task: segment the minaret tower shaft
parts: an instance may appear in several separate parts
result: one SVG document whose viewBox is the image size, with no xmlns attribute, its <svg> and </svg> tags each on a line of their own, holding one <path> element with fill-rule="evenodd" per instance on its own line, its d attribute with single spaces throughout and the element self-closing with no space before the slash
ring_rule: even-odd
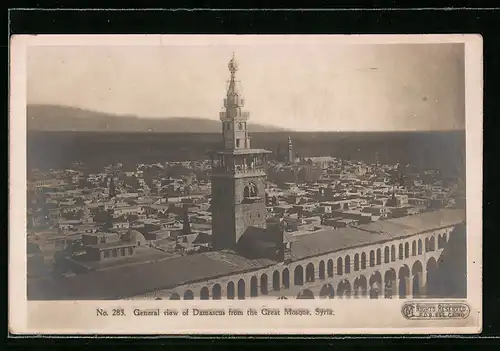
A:
<svg viewBox="0 0 500 351">
<path fill-rule="evenodd" d="M 288 137 L 288 163 L 292 164 L 294 163 L 293 148 L 291 137 Z"/>
<path fill-rule="evenodd" d="M 224 111 L 220 112 L 220 119 L 222 123 L 222 129 L 223 149 L 211 153 L 212 163 L 212 243 L 214 249 L 235 248 L 240 238 L 252 227 L 266 229 L 265 189 L 267 154 L 272 153 L 267 150 L 250 148 L 250 136 L 247 128 L 248 112 L 242 111 L 244 101 L 236 79 L 236 74 L 238 67 L 234 54 L 228 64 L 230 79 L 223 105 Z"/>
</svg>

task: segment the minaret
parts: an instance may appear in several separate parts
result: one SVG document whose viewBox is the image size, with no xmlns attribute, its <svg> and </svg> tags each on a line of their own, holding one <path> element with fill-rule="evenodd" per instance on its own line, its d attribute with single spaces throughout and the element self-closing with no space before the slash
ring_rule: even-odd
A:
<svg viewBox="0 0 500 351">
<path fill-rule="evenodd" d="M 187 205 L 184 205 L 183 211 L 183 227 L 182 231 L 184 235 L 191 234 L 192 232 L 189 216 L 188 207 Z"/>
<path fill-rule="evenodd" d="M 291 164 L 295 163 L 294 162 L 293 151 L 293 147 L 291 138 L 289 135 L 288 140 L 288 162 Z"/>
<path fill-rule="evenodd" d="M 244 100 L 237 86 L 236 74 L 238 67 L 234 54 L 228 64 L 230 78 L 224 102 L 224 111 L 220 112 L 220 119 L 222 123 L 222 129 L 223 149 L 211 153 L 212 163 L 212 245 L 214 249 L 235 248 L 242 235 L 246 232 L 249 227 L 266 228 L 266 209 L 265 205 L 266 157 L 271 151 L 250 148 L 250 138 L 247 128 L 248 112 L 243 112 Z"/>
<path fill-rule="evenodd" d="M 109 185 L 108 190 L 109 198 L 111 199 L 115 197 L 116 195 L 116 187 L 113 176 L 112 178 L 111 176 L 109 179 Z"/>
</svg>

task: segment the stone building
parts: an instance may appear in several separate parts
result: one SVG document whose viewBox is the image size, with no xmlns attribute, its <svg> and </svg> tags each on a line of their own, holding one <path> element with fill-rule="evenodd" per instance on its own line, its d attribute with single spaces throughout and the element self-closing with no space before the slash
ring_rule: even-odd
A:
<svg viewBox="0 0 500 351">
<path fill-rule="evenodd" d="M 265 186 L 266 176 L 265 168 L 267 155 L 270 151 L 259 149 L 252 149 L 250 143 L 250 137 L 247 127 L 249 113 L 242 111 L 244 100 L 236 82 L 237 63 L 233 55 L 228 65 L 230 73 L 230 79 L 224 104 L 224 111 L 220 112 L 220 119 L 222 123 L 222 129 L 223 149 L 211 153 L 212 161 L 212 221 L 213 249 L 235 248 L 243 235 L 252 235 L 266 230 Z"/>
</svg>

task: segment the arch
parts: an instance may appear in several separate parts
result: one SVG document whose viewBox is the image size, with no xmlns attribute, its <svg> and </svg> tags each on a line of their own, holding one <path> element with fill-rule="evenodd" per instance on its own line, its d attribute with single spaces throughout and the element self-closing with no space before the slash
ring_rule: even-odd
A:
<svg viewBox="0 0 500 351">
<path fill-rule="evenodd" d="M 396 294 L 397 290 L 397 278 L 396 271 L 392 268 L 388 270 L 387 270 L 384 276 L 384 285 L 385 283 L 384 292 L 384 297 L 387 298 L 391 298 Z"/>
<path fill-rule="evenodd" d="M 306 289 L 302 291 L 297 295 L 297 299 L 315 299 L 314 294 L 311 290 L 307 289 Z"/>
<path fill-rule="evenodd" d="M 306 282 L 314 282 L 315 280 L 315 274 L 313 262 L 312 264 L 311 262 L 307 264 L 306 269 Z"/>
<path fill-rule="evenodd" d="M 280 275 L 279 271 L 275 270 L 273 273 L 273 290 L 275 291 L 279 291 L 280 289 Z"/>
<path fill-rule="evenodd" d="M 194 294 L 192 290 L 186 290 L 183 297 L 184 300 L 193 300 L 194 298 Z"/>
<path fill-rule="evenodd" d="M 432 270 L 437 269 L 437 262 L 435 258 L 434 257 L 430 257 L 428 260 L 426 265 L 426 269 L 428 272 Z"/>
<path fill-rule="evenodd" d="M 325 279 L 325 264 L 323 260 L 321 260 L 319 264 L 319 279 Z"/>
<path fill-rule="evenodd" d="M 267 295 L 268 293 L 268 278 L 267 274 L 263 273 L 260 279 L 260 291 L 261 295 Z"/>
<path fill-rule="evenodd" d="M 170 298 L 168 299 L 173 300 L 180 300 L 180 297 L 178 293 L 174 292 L 170 295 Z"/>
<path fill-rule="evenodd" d="M 337 295 L 341 298 L 350 298 L 351 296 L 351 286 L 350 282 L 346 279 L 340 281 L 337 288 Z"/>
<path fill-rule="evenodd" d="M 370 267 L 374 267 L 375 265 L 375 251 L 373 250 L 371 250 L 369 254 L 369 259 Z"/>
<path fill-rule="evenodd" d="M 359 271 L 359 255 L 357 252 L 354 256 L 354 271 Z"/>
<path fill-rule="evenodd" d="M 436 247 L 435 238 L 433 235 L 429 240 L 429 251 L 435 251 L 435 245 Z"/>
<path fill-rule="evenodd" d="M 396 252 L 395 245 L 392 245 L 391 248 L 391 260 L 392 262 L 396 261 Z"/>
<path fill-rule="evenodd" d="M 442 234 L 438 234 L 437 239 L 437 245 L 438 249 L 439 249 L 443 248 L 444 244 L 443 246 L 443 236 Z"/>
<path fill-rule="evenodd" d="M 334 273 L 334 266 L 332 258 L 327 261 L 327 276 L 329 277 L 333 277 Z"/>
<path fill-rule="evenodd" d="M 404 247 L 402 243 L 400 243 L 398 249 L 399 249 L 398 252 L 398 259 L 400 260 L 404 259 Z"/>
<path fill-rule="evenodd" d="M 425 252 L 429 252 L 429 238 L 425 238 Z"/>
<path fill-rule="evenodd" d="M 417 298 L 421 296 L 422 292 L 423 283 L 423 270 L 422 263 L 418 260 L 414 262 L 414 263 L 411 270 L 411 273 L 413 277 L 413 297 Z"/>
<path fill-rule="evenodd" d="M 420 238 L 418 241 L 418 255 L 421 255 L 422 253 L 422 241 Z"/>
<path fill-rule="evenodd" d="M 387 245 L 384 249 L 384 263 L 389 263 L 390 261 L 390 250 L 388 246 Z"/>
<path fill-rule="evenodd" d="M 342 275 L 343 273 L 343 262 L 341 257 L 340 256 L 337 260 L 337 275 Z"/>
<path fill-rule="evenodd" d="M 227 299 L 231 299 L 231 300 L 235 298 L 235 285 L 232 281 L 227 284 Z"/>
<path fill-rule="evenodd" d="M 327 298 L 331 299 L 335 297 L 335 292 L 334 287 L 330 284 L 326 284 L 322 286 L 322 287 L 319 294 L 320 298 Z"/>
<path fill-rule="evenodd" d="M 245 299 L 245 281 L 242 279 L 241 279 L 238 281 L 237 288 L 238 299 L 241 300 Z"/>
<path fill-rule="evenodd" d="M 250 190 L 248 186 L 245 186 L 244 189 L 244 198 L 246 198 L 250 197 Z"/>
<path fill-rule="evenodd" d="M 361 255 L 361 268 L 362 270 L 366 269 L 366 254 L 364 251 Z"/>
<path fill-rule="evenodd" d="M 288 268 L 285 268 L 282 273 L 282 283 L 284 288 L 287 289 L 290 287 L 290 276 Z"/>
<path fill-rule="evenodd" d="M 410 250 L 409 243 L 407 242 L 405 243 L 404 256 L 405 258 L 409 258 L 410 254 Z"/>
<path fill-rule="evenodd" d="M 381 248 L 377 249 L 376 254 L 376 265 L 380 265 L 382 260 L 381 255 L 381 249 L 379 249 Z"/>
<path fill-rule="evenodd" d="M 298 286 L 303 285 L 304 281 L 304 275 L 303 268 L 301 265 L 297 265 L 294 271 L 294 285 Z"/>
<path fill-rule="evenodd" d="M 222 291 L 220 284 L 215 284 L 212 288 L 212 299 L 215 300 L 220 300 L 221 298 L 221 289 Z"/>
<path fill-rule="evenodd" d="M 410 270 L 408 266 L 407 265 L 403 265 L 399 270 L 398 274 L 399 282 L 398 290 L 399 296 L 400 298 L 404 298 L 412 294 L 412 290 L 410 293 L 409 288 Z"/>
<path fill-rule="evenodd" d="M 354 293 L 354 297 L 357 298 L 362 297 L 366 297 L 367 295 L 367 280 L 365 276 L 361 275 L 355 279 L 353 286 Z"/>
<path fill-rule="evenodd" d="M 350 256 L 348 255 L 346 255 L 344 265 L 344 270 L 346 274 L 350 273 Z"/>
<path fill-rule="evenodd" d="M 416 245 L 417 245 L 415 240 L 414 239 L 412 243 L 411 256 L 416 256 L 417 252 L 416 249 Z"/>
<path fill-rule="evenodd" d="M 258 295 L 258 283 L 257 278 L 256 276 L 252 276 L 250 282 L 250 296 L 253 297 L 257 297 Z"/>
<path fill-rule="evenodd" d="M 207 287 L 203 287 L 200 291 L 200 300 L 208 300 L 209 298 L 209 289 Z"/>
<path fill-rule="evenodd" d="M 369 295 L 370 299 L 376 299 L 380 297 L 382 293 L 382 277 L 380 271 L 377 271 L 371 274 L 369 281 Z"/>
</svg>

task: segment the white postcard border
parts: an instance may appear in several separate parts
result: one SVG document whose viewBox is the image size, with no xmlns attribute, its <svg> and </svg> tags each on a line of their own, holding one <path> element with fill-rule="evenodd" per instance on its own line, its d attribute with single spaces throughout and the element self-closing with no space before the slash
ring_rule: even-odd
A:
<svg viewBox="0 0 500 351">
<path fill-rule="evenodd" d="M 26 64 L 27 47 L 34 45 L 211 45 L 235 43 L 236 36 L 102 35 L 80 35 L 14 36 L 11 40 L 10 120 L 9 229 L 9 328 L 11 333 L 22 334 L 193 334 L 278 334 L 282 333 L 293 334 L 418 334 L 479 333 L 482 327 L 482 102 L 483 96 L 482 45 L 481 35 L 341 35 L 327 36 L 336 44 L 464 43 L 465 47 L 466 114 L 467 254 L 467 299 L 459 299 L 470 306 L 471 314 L 467 320 L 442 320 L 410 321 L 403 318 L 401 310 L 404 300 L 273 300 L 219 301 L 85 301 L 35 302 L 26 300 Z M 181 310 L 187 306 L 208 308 L 217 306 L 261 309 L 263 305 L 270 307 L 283 308 L 287 306 L 315 308 L 332 308 L 336 315 L 329 320 L 324 317 L 289 317 L 277 316 L 232 317 L 227 316 L 214 319 L 207 317 L 133 317 L 133 308 L 176 308 Z M 270 45 L 277 41 L 296 45 L 301 42 L 319 40 L 320 36 L 289 35 L 285 36 L 251 36 L 237 36 L 237 45 L 245 45 L 259 39 Z M 128 316 L 123 318 L 104 318 L 96 316 L 96 308 L 114 309 L 126 308 Z"/>
</svg>

